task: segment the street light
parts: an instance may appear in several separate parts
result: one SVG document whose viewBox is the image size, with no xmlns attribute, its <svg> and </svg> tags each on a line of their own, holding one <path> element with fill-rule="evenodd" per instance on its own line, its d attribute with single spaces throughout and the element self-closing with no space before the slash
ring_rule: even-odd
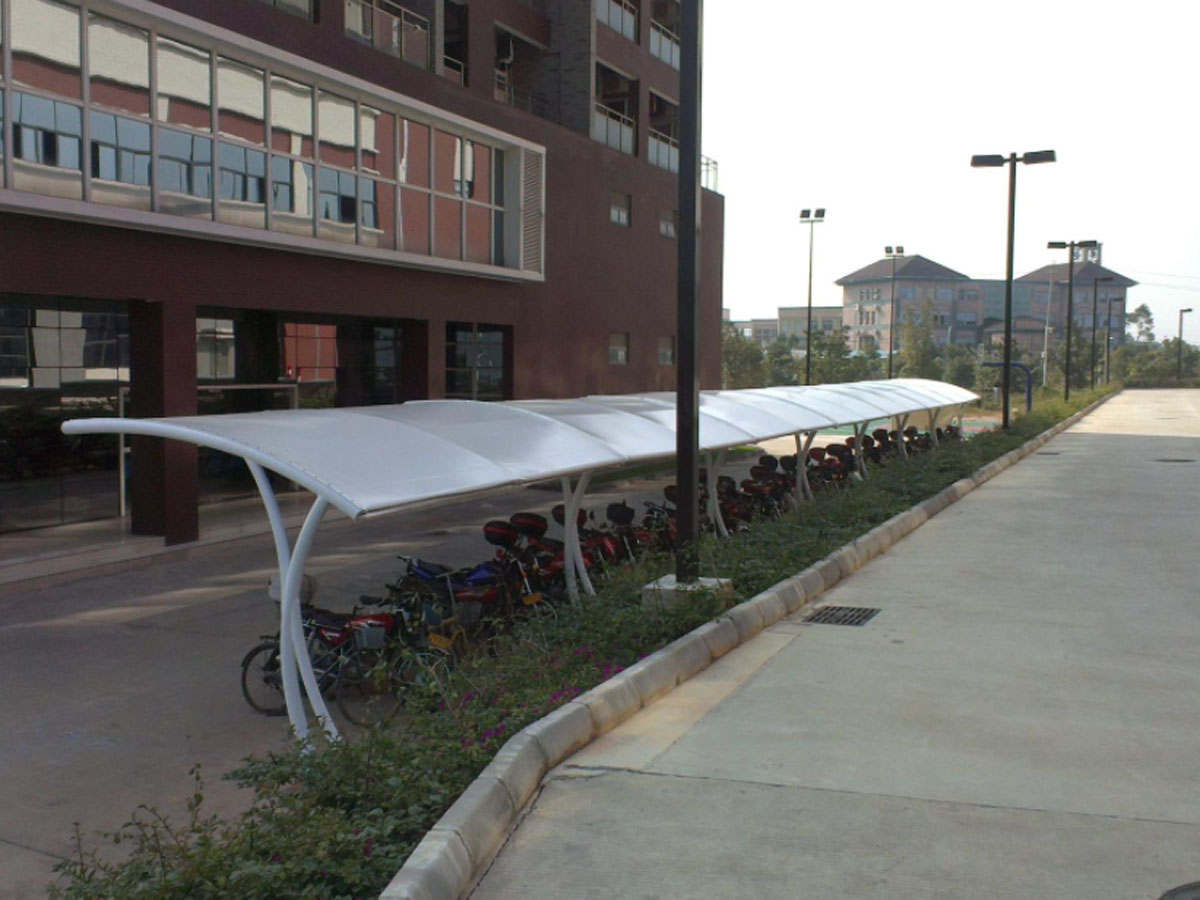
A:
<svg viewBox="0 0 1200 900">
<path fill-rule="evenodd" d="M 807 313 L 805 361 L 805 385 L 811 384 L 811 354 L 812 332 L 812 281 L 813 259 L 813 225 L 824 221 L 825 208 L 818 208 L 814 211 L 807 209 L 801 210 L 799 217 L 801 224 L 809 224 L 810 228 Z"/>
<path fill-rule="evenodd" d="M 1075 252 L 1076 248 L 1090 248 L 1098 246 L 1098 242 L 1094 240 L 1072 241 L 1068 242 L 1054 241 L 1048 242 L 1047 247 L 1051 249 L 1068 249 L 1069 276 L 1068 281 L 1068 301 L 1066 315 L 1066 342 L 1064 400 L 1069 400 L 1071 372 L 1071 346 L 1073 326 L 1073 279 Z"/>
<path fill-rule="evenodd" d="M 887 376 L 889 380 L 893 377 L 893 359 L 894 335 L 896 323 L 896 260 L 903 257 L 904 253 L 903 246 L 898 245 L 894 247 L 890 246 L 885 246 L 885 257 L 891 259 L 891 274 L 890 305 L 888 339 L 888 355 Z"/>
<path fill-rule="evenodd" d="M 1098 276 L 1093 278 L 1093 301 L 1092 324 L 1090 379 L 1090 387 L 1094 390 L 1096 379 L 1096 326 L 1097 322 L 1099 286 L 1100 282 L 1110 282 L 1115 279 L 1111 276 Z"/>
<path fill-rule="evenodd" d="M 973 155 L 971 161 L 971 167 L 1002 167 L 1007 163 L 1009 167 L 1009 188 L 1005 312 L 1004 351 L 1002 374 L 1002 428 L 1008 429 L 1010 421 L 1010 408 L 1009 397 L 1012 356 L 1012 297 L 1015 212 L 1016 163 L 1033 164 L 1056 162 L 1055 150 L 1025 152 L 1021 157 L 1012 152 L 1007 158 L 1001 155 Z"/>
<path fill-rule="evenodd" d="M 1111 293 L 1107 299 L 1106 332 L 1106 341 L 1104 367 L 1104 378 L 1105 384 L 1109 383 L 1111 379 L 1110 366 L 1110 360 L 1111 344 L 1113 343 L 1112 326 L 1112 305 L 1113 297 Z"/>
<path fill-rule="evenodd" d="M 1178 342 L 1177 349 L 1177 381 L 1181 383 L 1182 379 L 1182 355 L 1183 343 L 1182 338 L 1183 314 L 1193 312 L 1192 308 L 1181 308 L 1179 312 Z"/>
</svg>

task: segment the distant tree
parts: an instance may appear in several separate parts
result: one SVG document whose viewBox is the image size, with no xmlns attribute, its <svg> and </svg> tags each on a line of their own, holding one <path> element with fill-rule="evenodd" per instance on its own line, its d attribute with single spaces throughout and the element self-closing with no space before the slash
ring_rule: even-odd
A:
<svg viewBox="0 0 1200 900">
<path fill-rule="evenodd" d="M 1140 342 L 1151 342 L 1155 341 L 1154 328 L 1154 319 L 1148 306 L 1143 303 L 1126 315 L 1126 323 L 1134 328 L 1136 340 Z"/>
<path fill-rule="evenodd" d="M 843 326 L 832 330 L 814 331 L 812 350 L 812 379 L 814 384 L 829 383 L 842 383 L 881 377 L 878 358 L 853 353 L 849 346 L 849 327 Z"/>
<path fill-rule="evenodd" d="M 762 387 L 766 382 L 765 363 L 762 348 L 758 342 L 742 335 L 730 325 L 725 324 L 722 334 L 722 384 L 724 388 L 739 388 Z"/>
<path fill-rule="evenodd" d="M 900 374 L 905 377 L 939 379 L 943 373 L 942 366 L 938 359 L 938 350 L 934 341 L 932 328 L 935 311 L 932 303 L 927 302 L 918 315 L 909 314 L 901 328 Z"/>
<path fill-rule="evenodd" d="M 1176 377 L 1179 358 L 1179 339 L 1169 338 L 1160 345 L 1140 341 L 1123 345 L 1113 351 L 1111 363 L 1112 377 L 1131 385 L 1148 386 L 1173 384 Z M 1200 371 L 1200 349 L 1184 341 L 1182 357 L 1184 378 L 1195 378 Z"/>
<path fill-rule="evenodd" d="M 943 371 L 942 380 L 970 389 L 974 387 L 977 367 L 977 356 L 967 347 L 956 344 L 946 346 L 943 358 Z"/>
<path fill-rule="evenodd" d="M 799 340 L 794 336 L 781 336 L 769 345 L 765 351 L 766 381 L 767 385 L 795 385 L 801 383 L 803 376 L 803 363 L 797 360 L 792 351 Z"/>
</svg>

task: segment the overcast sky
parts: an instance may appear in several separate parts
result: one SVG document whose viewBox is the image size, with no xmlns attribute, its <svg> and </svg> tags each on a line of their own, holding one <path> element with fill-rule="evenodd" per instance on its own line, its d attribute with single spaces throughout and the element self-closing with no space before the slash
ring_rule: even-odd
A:
<svg viewBox="0 0 1200 900">
<path fill-rule="evenodd" d="M 1054 149 L 1058 163 L 1018 167 L 1015 275 L 1066 259 L 1066 251 L 1046 250 L 1047 240 L 1101 240 L 1104 265 L 1142 283 L 1129 293 L 1129 309 L 1146 302 L 1154 313 L 1158 337 L 1176 335 L 1178 308 L 1195 305 L 1197 312 L 1185 318 L 1184 339 L 1200 343 L 1200 56 L 1196 52 L 1200 5 L 1188 0 L 1084 3 L 1049 0 L 989 4 L 940 0 L 833 2 L 706 0 L 703 151 L 717 160 L 726 202 L 724 304 L 736 318 L 775 317 L 777 307 L 806 303 L 808 228 L 797 223 L 800 208 L 825 206 L 828 220 L 815 226 L 814 305 L 841 305 L 841 291 L 833 281 L 883 256 L 883 246 L 894 243 L 975 278 L 1004 278 L 1007 169 L 971 169 L 970 156 Z"/>
</svg>

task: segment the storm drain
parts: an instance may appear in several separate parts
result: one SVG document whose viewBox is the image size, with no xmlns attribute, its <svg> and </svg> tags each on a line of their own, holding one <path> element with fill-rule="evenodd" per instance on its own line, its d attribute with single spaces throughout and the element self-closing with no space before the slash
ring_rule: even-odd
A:
<svg viewBox="0 0 1200 900">
<path fill-rule="evenodd" d="M 1191 463 L 1197 461 L 1193 458 L 1157 458 L 1153 461 L 1161 463 Z"/>
<path fill-rule="evenodd" d="M 854 626 L 862 626 L 881 611 L 877 608 L 868 608 L 837 606 L 825 606 L 815 611 L 803 620 L 810 624 L 824 624 Z"/>
<path fill-rule="evenodd" d="M 1036 453 L 1036 455 L 1055 456 L 1062 454 L 1058 451 L 1040 451 Z"/>
</svg>

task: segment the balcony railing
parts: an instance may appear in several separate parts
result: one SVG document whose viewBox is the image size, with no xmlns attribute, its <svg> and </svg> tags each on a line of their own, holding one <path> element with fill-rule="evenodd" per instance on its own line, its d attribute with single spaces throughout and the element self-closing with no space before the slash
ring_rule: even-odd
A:
<svg viewBox="0 0 1200 900">
<path fill-rule="evenodd" d="M 427 19 L 403 7 L 381 0 L 344 0 L 346 33 L 380 50 L 426 70 L 431 69 L 431 28 Z"/>
<path fill-rule="evenodd" d="M 465 86 L 465 65 L 462 61 L 450 56 L 446 55 L 443 58 L 443 72 L 445 78 L 461 86 Z"/>
<path fill-rule="evenodd" d="M 649 128 L 648 143 L 648 159 L 650 163 L 673 172 L 679 172 L 679 145 L 677 140 L 662 133 Z"/>
<path fill-rule="evenodd" d="M 595 0 L 596 19 L 603 23 L 632 41 L 637 42 L 637 9 L 625 0 Z"/>
<path fill-rule="evenodd" d="M 598 102 L 594 106 L 591 130 L 591 138 L 624 153 L 633 155 L 635 147 L 635 120 Z"/>
<path fill-rule="evenodd" d="M 651 20 L 650 27 L 650 51 L 652 55 L 678 70 L 680 66 L 680 39 L 674 32 L 655 21 Z"/>
</svg>

